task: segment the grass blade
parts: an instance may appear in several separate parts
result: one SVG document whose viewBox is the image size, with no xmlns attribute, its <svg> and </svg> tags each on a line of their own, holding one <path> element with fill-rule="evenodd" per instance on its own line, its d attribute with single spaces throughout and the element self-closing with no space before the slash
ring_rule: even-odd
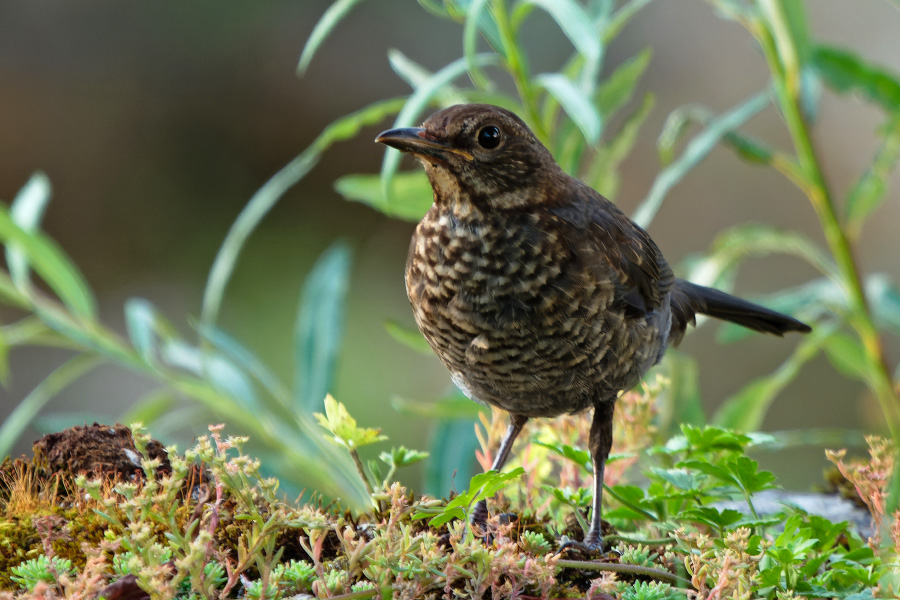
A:
<svg viewBox="0 0 900 600">
<path fill-rule="evenodd" d="M 10 215 L 14 223 L 27 232 L 32 233 L 37 230 L 50 199 L 52 190 L 50 182 L 46 175 L 41 172 L 36 172 L 16 196 L 10 208 Z M 6 259 L 11 277 L 17 288 L 24 290 L 28 288 L 29 280 L 27 255 L 15 244 L 8 244 L 6 251 Z"/>
<path fill-rule="evenodd" d="M 103 362 L 99 356 L 88 354 L 81 354 L 65 363 L 50 374 L 21 401 L 0 427 L 0 461 L 8 455 L 13 445 L 18 439 L 24 430 L 46 404 L 57 394 L 77 379 Z"/>
<path fill-rule="evenodd" d="M 739 127 L 765 108 L 770 103 L 769 92 L 761 92 L 730 111 L 713 120 L 706 129 L 691 140 L 680 157 L 658 174 L 646 198 L 637 209 L 633 218 L 640 226 L 646 228 L 651 222 L 661 206 L 666 194 L 678 183 L 701 161 L 705 158 L 727 133 Z"/>
<path fill-rule="evenodd" d="M 302 293 L 295 331 L 295 407 L 306 414 L 322 409 L 322 403 L 332 386 L 337 356 L 342 336 L 345 302 L 348 285 L 351 261 L 350 249 L 346 243 L 338 242 L 323 253 L 305 282 Z"/>
</svg>

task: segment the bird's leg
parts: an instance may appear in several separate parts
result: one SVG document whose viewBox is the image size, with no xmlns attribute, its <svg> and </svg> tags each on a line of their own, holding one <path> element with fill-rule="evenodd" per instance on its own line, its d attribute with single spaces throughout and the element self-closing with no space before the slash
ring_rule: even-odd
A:
<svg viewBox="0 0 900 600">
<path fill-rule="evenodd" d="M 510 421 L 490 470 L 499 471 L 503 466 L 507 460 L 515 440 L 527 421 L 528 417 L 515 414 L 510 414 Z M 482 499 L 477 504 L 472 513 L 470 521 L 472 525 L 477 525 L 482 528 L 486 523 L 488 515 L 486 499 Z"/>
<path fill-rule="evenodd" d="M 615 400 L 597 403 L 595 407 L 590 433 L 589 443 L 594 472 L 592 514 L 590 528 L 584 539 L 584 545 L 591 550 L 602 550 L 603 543 L 601 533 L 601 511 L 605 463 L 609 455 L 612 443 L 613 416 L 615 405 Z"/>
</svg>

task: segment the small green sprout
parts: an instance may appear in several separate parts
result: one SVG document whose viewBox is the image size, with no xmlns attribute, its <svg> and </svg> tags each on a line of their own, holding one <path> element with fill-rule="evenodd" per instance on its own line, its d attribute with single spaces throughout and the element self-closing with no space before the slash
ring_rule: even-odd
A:
<svg viewBox="0 0 900 600">
<path fill-rule="evenodd" d="M 519 539 L 519 545 L 524 552 L 539 555 L 547 554 L 551 549 L 550 545 L 542 534 L 534 531 L 524 531 Z"/>
<path fill-rule="evenodd" d="M 45 554 L 36 558 L 26 561 L 11 569 L 12 573 L 11 579 L 25 589 L 30 591 L 41 581 L 52 584 L 56 582 L 60 574 L 74 575 L 74 570 L 70 560 L 56 557 L 48 558 Z"/>
</svg>

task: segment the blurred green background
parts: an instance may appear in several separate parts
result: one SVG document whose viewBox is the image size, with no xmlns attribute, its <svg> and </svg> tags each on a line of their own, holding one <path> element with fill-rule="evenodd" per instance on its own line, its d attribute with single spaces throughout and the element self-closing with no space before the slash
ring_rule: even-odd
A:
<svg viewBox="0 0 900 600">
<path fill-rule="evenodd" d="M 329 1 L 221 3 L 80 3 L 8 2 L 0 5 L 0 199 L 8 202 L 36 169 L 48 174 L 55 192 L 42 226 L 69 253 L 98 294 L 103 321 L 124 331 L 122 303 L 132 295 L 147 298 L 186 333 L 199 310 L 202 288 L 215 253 L 230 224 L 256 189 L 311 142 L 327 123 L 374 100 L 408 93 L 408 88 L 389 68 L 385 51 L 394 47 L 433 70 L 461 55 L 459 26 L 430 17 L 413 0 L 363 3 L 334 31 L 301 79 L 294 72 L 304 42 Z M 389 405 L 393 396 L 427 400 L 445 395 L 451 383 L 436 358 L 417 355 L 393 341 L 383 329 L 385 318 L 413 325 L 403 287 L 403 267 L 412 226 L 340 198 L 330 185 L 340 174 L 377 171 L 384 150 L 371 142 L 379 127 L 331 149 L 316 169 L 285 196 L 248 243 L 224 304 L 221 326 L 255 350 L 288 381 L 292 368 L 291 337 L 300 285 L 316 257 L 337 237 L 352 241 L 354 263 L 341 361 L 333 393 L 364 426 L 381 427 L 394 443 L 426 449 L 430 424 L 426 419 L 397 415 Z M 720 20 L 699 0 L 659 0 L 643 10 L 612 45 L 605 60 L 608 70 L 649 45 L 654 55 L 640 90 L 655 92 L 658 100 L 634 152 L 624 164 L 618 204 L 631 213 L 660 169 L 654 142 L 667 115 L 678 106 L 699 102 L 720 113 L 765 85 L 768 75 L 755 43 L 735 24 Z M 797 229 L 817 240 L 822 238 L 811 208 L 800 192 L 773 170 L 749 166 L 725 149 L 718 149 L 671 193 L 650 231 L 673 265 L 710 245 L 718 230 L 755 220 Z M 765 430 L 823 427 L 874 428 L 882 417 L 862 386 L 842 377 L 820 356 L 768 411 Z M 852 47 L 873 62 L 900 72 L 900 11 L 891 2 L 820 0 L 808 4 L 812 32 L 825 41 Z M 795 341 L 758 336 L 735 345 L 716 345 L 713 325 L 688 336 L 680 349 L 698 359 L 704 404 L 711 409 L 754 377 L 771 372 L 788 355 Z M 862 103 L 839 101 L 825 92 L 814 132 L 829 181 L 842 192 L 867 165 L 877 145 L 878 110 Z M 54 427 L 97 418 L 111 422 L 152 386 L 127 372 L 104 366 L 66 390 L 45 409 L 43 427 Z M 864 272 L 883 272 L 900 281 L 897 234 L 900 204 L 890 198 L 867 226 L 858 258 Z M 22 349 L 11 355 L 12 381 L 0 394 L 2 418 L 68 354 L 44 349 Z M 814 274 L 797 260 L 777 256 L 746 263 L 736 287 L 737 293 L 763 294 L 794 285 Z M 820 448 L 760 456 L 762 466 L 775 472 L 787 487 L 803 488 L 820 480 L 825 461 Z M 571 49 L 547 16 L 537 16 L 528 23 L 533 71 L 556 69 Z M 771 109 L 745 127 L 749 132 L 787 146 L 786 132 Z M 181 423 L 162 439 L 184 444 L 205 431 L 208 419 L 199 414 L 197 421 Z M 13 454 L 27 451 L 40 432 L 33 428 L 22 437 Z M 890 339 L 886 354 L 895 364 L 900 348 Z"/>
</svg>

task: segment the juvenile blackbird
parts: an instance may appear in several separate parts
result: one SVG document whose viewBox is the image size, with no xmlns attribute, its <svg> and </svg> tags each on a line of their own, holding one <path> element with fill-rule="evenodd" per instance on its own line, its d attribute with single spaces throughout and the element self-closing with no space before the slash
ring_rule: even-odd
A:
<svg viewBox="0 0 900 600">
<path fill-rule="evenodd" d="M 618 394 L 635 386 L 647 370 L 659 361 L 668 345 L 678 343 L 698 313 L 733 322 L 763 333 L 808 332 L 811 328 L 797 320 L 730 295 L 677 278 L 648 234 L 601 194 L 563 172 L 544 145 L 515 114 L 493 105 L 471 104 L 453 106 L 435 113 L 419 128 L 399 128 L 382 132 L 375 140 L 416 157 L 424 166 L 435 200 L 412 236 L 406 268 L 406 288 L 419 329 L 448 369 L 455 383 L 470 399 L 508 411 L 511 420 L 491 469 L 503 467 L 516 437 L 528 419 L 594 409 L 589 441 L 594 469 L 592 520 L 583 544 L 591 549 L 602 548 L 600 515 L 604 466 L 611 447 L 613 411 Z M 475 511 L 472 521 L 484 525 L 488 509 L 483 502 Z"/>
</svg>

